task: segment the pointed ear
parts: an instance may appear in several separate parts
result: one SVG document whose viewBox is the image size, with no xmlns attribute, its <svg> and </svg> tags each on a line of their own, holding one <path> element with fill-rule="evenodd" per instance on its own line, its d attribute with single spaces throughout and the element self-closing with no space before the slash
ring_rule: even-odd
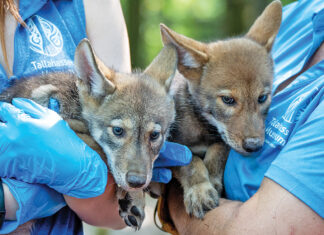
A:
<svg viewBox="0 0 324 235">
<path fill-rule="evenodd" d="M 192 39 L 188 38 L 173 31 L 163 24 L 160 24 L 161 33 L 162 39 L 164 45 L 170 44 L 176 47 L 178 58 L 178 69 L 181 74 L 189 80 L 195 82 L 199 81 L 202 74 L 204 65 L 208 62 L 208 55 L 205 53 L 206 49 L 206 45 Z"/>
<path fill-rule="evenodd" d="M 144 74 L 148 75 L 159 82 L 159 83 L 165 87 L 168 92 L 177 67 L 177 55 L 175 47 L 171 45 L 165 45 L 159 53 L 147 68 L 145 69 Z"/>
<path fill-rule="evenodd" d="M 97 64 L 95 55 L 88 39 L 83 39 L 76 48 L 74 60 L 75 70 L 78 76 L 82 83 L 86 85 L 89 94 L 95 98 L 99 99 L 109 94 L 113 93 L 115 89 L 115 85 L 104 76 L 109 74 L 108 73 L 104 75 L 100 70 Z M 114 73 L 110 73 L 111 75 Z"/>
<path fill-rule="evenodd" d="M 280 27 L 282 15 L 282 5 L 280 1 L 276 0 L 271 3 L 267 6 L 263 12 L 256 20 L 246 35 L 248 37 L 256 41 L 266 48 L 268 52 L 271 50 L 274 41 Z"/>
</svg>

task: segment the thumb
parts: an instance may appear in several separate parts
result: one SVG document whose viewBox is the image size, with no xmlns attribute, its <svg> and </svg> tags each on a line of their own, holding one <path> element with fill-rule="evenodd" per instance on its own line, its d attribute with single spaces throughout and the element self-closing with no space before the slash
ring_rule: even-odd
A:
<svg viewBox="0 0 324 235">
<path fill-rule="evenodd" d="M 9 103 L 4 102 L 0 102 L 0 118 L 1 122 L 6 123 L 14 123 L 18 120 L 22 119 L 23 118 L 30 117 L 27 115 L 21 110 L 14 106 Z"/>
</svg>

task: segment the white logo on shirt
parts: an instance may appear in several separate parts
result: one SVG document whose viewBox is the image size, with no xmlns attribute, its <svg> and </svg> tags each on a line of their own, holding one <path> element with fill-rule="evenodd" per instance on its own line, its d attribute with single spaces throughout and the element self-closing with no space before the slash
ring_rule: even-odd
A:
<svg viewBox="0 0 324 235">
<path fill-rule="evenodd" d="M 54 24 L 47 20 L 37 15 L 36 15 L 28 20 L 27 24 L 29 28 L 29 35 L 30 49 L 36 52 L 47 56 L 51 56 L 51 57 L 55 56 L 61 52 L 63 47 L 63 40 L 62 35 L 60 31 Z"/>
<path fill-rule="evenodd" d="M 312 90 L 300 95 L 292 101 L 284 115 L 282 116 L 283 120 L 289 123 L 292 123 L 293 118 L 296 112 L 296 109 L 303 100 L 307 97 L 314 91 Z M 318 90 L 318 88 L 315 88 L 315 90 Z M 300 109 L 300 108 L 301 107 L 297 108 Z"/>
</svg>

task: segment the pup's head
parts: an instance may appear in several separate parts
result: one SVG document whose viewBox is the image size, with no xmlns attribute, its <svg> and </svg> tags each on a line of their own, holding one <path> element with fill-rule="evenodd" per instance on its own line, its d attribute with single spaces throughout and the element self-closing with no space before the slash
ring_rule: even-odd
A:
<svg viewBox="0 0 324 235">
<path fill-rule="evenodd" d="M 281 17 L 282 7 L 280 1 L 275 1 L 270 4 L 258 18 L 244 37 L 225 40 L 207 44 L 199 42 L 181 35 L 171 30 L 164 25 L 161 25 L 161 32 L 164 45 L 172 44 L 176 47 L 178 55 L 178 71 L 187 79 L 189 86 L 189 90 L 194 100 L 200 107 L 202 113 L 211 124 L 217 127 L 223 139 L 230 147 L 243 154 L 247 154 L 256 151 L 262 147 L 264 140 L 264 122 L 271 100 L 270 96 L 272 87 L 273 73 L 272 59 L 269 53 L 281 23 Z"/>
<path fill-rule="evenodd" d="M 173 46 L 165 46 L 157 57 L 143 73 L 126 74 L 118 73 L 107 67 L 95 56 L 88 41 L 84 39 L 77 47 L 75 55 L 75 68 L 79 78 L 77 83 L 82 109 L 82 114 L 88 124 L 91 135 L 102 148 L 106 155 L 109 168 L 117 184 L 127 190 L 146 188 L 151 179 L 153 162 L 157 157 L 167 135 L 169 127 L 174 118 L 175 113 L 173 100 L 167 93 L 172 78 L 176 69 L 177 59 L 176 52 Z"/>
</svg>

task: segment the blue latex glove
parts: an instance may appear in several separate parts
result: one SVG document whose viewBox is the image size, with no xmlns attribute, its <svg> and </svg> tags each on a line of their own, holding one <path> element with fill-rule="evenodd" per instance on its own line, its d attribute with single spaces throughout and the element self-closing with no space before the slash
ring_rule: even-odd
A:
<svg viewBox="0 0 324 235">
<path fill-rule="evenodd" d="M 191 152 L 186 146 L 175 143 L 169 142 L 165 142 L 162 148 L 161 149 L 160 154 L 156 161 L 154 163 L 153 173 L 152 180 L 157 182 L 164 183 L 168 183 L 172 178 L 172 173 L 170 169 L 169 169 L 165 167 L 182 166 L 189 164 L 191 162 L 192 158 L 192 154 Z"/>
<path fill-rule="evenodd" d="M 15 198 L 19 206 L 19 208 L 16 213 L 16 220 L 11 221 L 5 220 L 3 225 L 0 230 L 0 234 L 5 234 L 9 233 L 13 231 L 20 225 L 32 219 L 46 217 L 52 215 L 66 205 L 63 196 L 45 185 L 35 184 L 30 184 L 16 180 L 12 179 L 6 179 L 2 178 L 3 182 L 8 186 L 11 192 Z"/>
<path fill-rule="evenodd" d="M 14 178 L 24 182 L 45 184 L 59 192 L 71 196 L 81 198 L 86 198 L 98 196 L 104 192 L 108 175 L 106 166 L 97 153 L 89 147 L 71 130 L 67 124 L 58 114 L 53 111 L 43 107 L 30 100 L 17 98 L 12 101 L 13 105 L 4 102 L 0 102 L 0 118 L 3 123 L 0 122 L 0 177 Z"/>
</svg>

